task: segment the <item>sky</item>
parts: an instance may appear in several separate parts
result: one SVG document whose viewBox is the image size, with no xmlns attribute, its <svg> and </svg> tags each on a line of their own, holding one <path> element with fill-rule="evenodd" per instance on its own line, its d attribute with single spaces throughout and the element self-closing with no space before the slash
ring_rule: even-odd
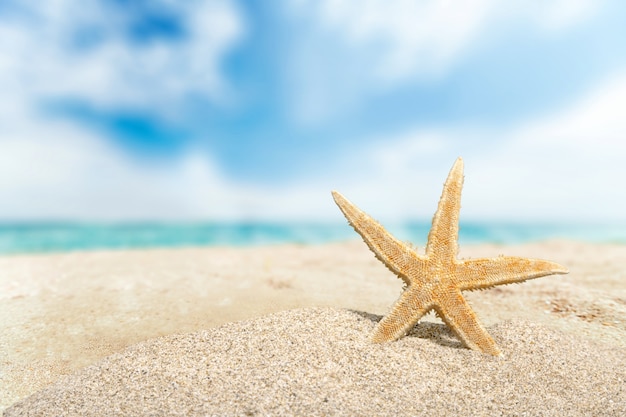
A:
<svg viewBox="0 0 626 417">
<path fill-rule="evenodd" d="M 344 221 L 329 192 L 337 190 L 378 220 L 431 219 L 447 174 L 457 156 L 465 160 L 462 220 L 543 221 L 626 222 L 626 2 L 596 0 L 468 0 L 254 1 L 4 0 L 0 3 L 0 221 Z"/>
</svg>

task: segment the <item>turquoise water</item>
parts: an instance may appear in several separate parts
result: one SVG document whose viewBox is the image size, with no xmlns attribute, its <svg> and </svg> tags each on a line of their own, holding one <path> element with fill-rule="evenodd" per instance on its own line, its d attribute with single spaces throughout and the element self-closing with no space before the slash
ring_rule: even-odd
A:
<svg viewBox="0 0 626 417">
<path fill-rule="evenodd" d="M 117 224 L 41 223 L 0 224 L 0 254 L 55 252 L 82 250 L 195 246 L 249 246 L 287 243 L 318 244 L 359 238 L 346 223 L 325 224 L 303 223 L 241 223 L 161 224 L 157 223 Z M 461 223 L 460 244 L 487 243 L 510 244 L 551 239 L 572 239 L 591 242 L 626 243 L 626 226 L 591 225 L 487 223 Z M 428 221 L 393 225 L 386 225 L 389 231 L 402 241 L 410 241 L 420 246 L 425 243 L 430 226 Z"/>
</svg>

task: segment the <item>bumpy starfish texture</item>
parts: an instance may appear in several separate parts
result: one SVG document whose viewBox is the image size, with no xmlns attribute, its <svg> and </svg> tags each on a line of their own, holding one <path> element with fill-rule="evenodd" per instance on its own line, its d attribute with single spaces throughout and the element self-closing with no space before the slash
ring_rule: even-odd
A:
<svg viewBox="0 0 626 417">
<path fill-rule="evenodd" d="M 519 282 L 548 275 L 569 273 L 566 268 L 556 263 L 543 260 L 503 256 L 492 258 L 457 260 L 460 200 L 463 183 L 463 161 L 459 157 L 453 166 L 445 183 L 438 207 L 433 219 L 424 256 L 396 239 L 377 222 L 350 202 L 336 191 L 332 192 L 335 201 L 355 231 L 359 233 L 378 259 L 407 284 L 405 290 L 393 306 L 390 313 L 381 320 L 375 329 L 372 340 L 377 343 L 396 340 L 406 335 L 423 315 L 433 309 L 467 347 L 493 355 L 501 354 L 496 344 L 479 322 L 474 312 L 462 295 L 461 291 L 483 289 L 498 285 Z"/>
</svg>

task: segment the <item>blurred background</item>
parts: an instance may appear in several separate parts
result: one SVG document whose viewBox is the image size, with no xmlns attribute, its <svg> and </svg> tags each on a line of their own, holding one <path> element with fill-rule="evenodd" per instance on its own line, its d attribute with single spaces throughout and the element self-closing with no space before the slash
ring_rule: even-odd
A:
<svg viewBox="0 0 626 417">
<path fill-rule="evenodd" d="M 372 216 L 397 228 L 400 237 L 424 240 L 447 173 L 458 155 L 466 162 L 461 230 L 469 241 L 503 241 L 563 237 L 626 242 L 626 4 L 622 1 L 582 0 L 353 1 L 341 0 L 256 2 L 217 0 L 170 1 L 116 0 L 4 0 L 0 2 L 0 252 L 185 244 L 239 244 L 290 241 L 314 242 L 353 237 L 329 192 L 335 188 Z"/>
</svg>

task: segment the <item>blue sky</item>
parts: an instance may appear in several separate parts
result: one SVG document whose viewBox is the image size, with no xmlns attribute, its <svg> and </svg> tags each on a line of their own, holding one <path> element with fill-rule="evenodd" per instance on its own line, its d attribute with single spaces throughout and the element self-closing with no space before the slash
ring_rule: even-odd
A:
<svg viewBox="0 0 626 417">
<path fill-rule="evenodd" d="M 335 188 L 380 220 L 428 219 L 435 210 L 442 182 L 457 155 L 465 158 L 465 179 L 463 219 L 626 221 L 626 194 L 620 187 L 626 172 L 626 7 L 621 1 L 379 1 L 303 0 L 267 2 L 201 1 L 56 0 L 42 3 L 22 0 L 0 3 L 0 220 L 248 220 L 253 219 L 342 220 L 329 194 Z"/>
</svg>

